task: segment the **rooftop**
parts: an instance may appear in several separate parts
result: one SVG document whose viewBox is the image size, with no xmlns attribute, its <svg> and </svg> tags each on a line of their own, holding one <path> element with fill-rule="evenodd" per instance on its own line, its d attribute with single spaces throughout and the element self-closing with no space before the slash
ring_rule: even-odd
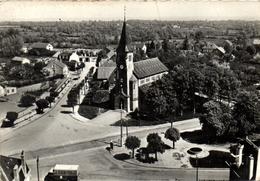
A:
<svg viewBox="0 0 260 181">
<path fill-rule="evenodd" d="M 101 80 L 105 80 L 109 79 L 109 78 L 116 68 L 117 67 L 99 67 L 97 71 L 97 79 Z"/>
<path fill-rule="evenodd" d="M 157 58 L 153 58 L 140 61 L 136 62 L 134 62 L 134 75 L 139 79 L 143 78 L 157 74 L 168 71 L 168 68 L 156 57 Z"/>
<path fill-rule="evenodd" d="M 33 48 L 47 48 L 45 47 L 51 43 L 46 43 L 36 42 L 38 43 L 34 43 L 30 46 Z"/>
<path fill-rule="evenodd" d="M 54 170 L 78 170 L 79 166 L 80 165 L 70 165 L 60 164 L 56 164 L 54 168 Z"/>
</svg>

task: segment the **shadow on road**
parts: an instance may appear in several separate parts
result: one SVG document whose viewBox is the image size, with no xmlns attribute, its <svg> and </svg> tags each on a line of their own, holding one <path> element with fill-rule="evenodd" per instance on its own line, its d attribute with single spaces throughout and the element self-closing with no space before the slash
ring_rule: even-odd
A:
<svg viewBox="0 0 260 181">
<path fill-rule="evenodd" d="M 71 114 L 73 112 L 71 111 L 60 111 L 61 113 L 66 114 Z"/>
<path fill-rule="evenodd" d="M 114 157 L 115 159 L 123 161 L 126 160 L 130 159 L 130 155 L 125 153 L 121 153 L 114 155 Z"/>
<path fill-rule="evenodd" d="M 63 105 L 60 106 L 62 107 L 71 107 L 68 105 L 63 104 Z"/>
</svg>

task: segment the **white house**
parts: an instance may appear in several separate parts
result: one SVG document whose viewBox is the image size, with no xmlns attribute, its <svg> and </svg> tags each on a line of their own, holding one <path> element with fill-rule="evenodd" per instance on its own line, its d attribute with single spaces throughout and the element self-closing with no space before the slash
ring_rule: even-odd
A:
<svg viewBox="0 0 260 181">
<path fill-rule="evenodd" d="M 79 63 L 80 63 L 79 57 L 77 53 L 75 52 L 74 52 L 70 55 L 69 60 L 70 63 L 72 61 L 73 63 L 73 61 Z"/>
<path fill-rule="evenodd" d="M 19 57 L 15 56 L 12 60 L 13 63 L 20 64 L 26 64 L 26 63 L 30 64 L 30 60 L 24 57 Z"/>
<path fill-rule="evenodd" d="M 0 85 L 0 97 L 10 95 L 18 93 L 17 92 L 17 88 L 15 87 L 9 87 L 4 85 Z"/>
<path fill-rule="evenodd" d="M 36 42 L 38 43 L 33 43 L 31 46 L 32 49 L 47 49 L 45 50 L 53 51 L 53 46 L 49 43 L 44 43 Z"/>
</svg>

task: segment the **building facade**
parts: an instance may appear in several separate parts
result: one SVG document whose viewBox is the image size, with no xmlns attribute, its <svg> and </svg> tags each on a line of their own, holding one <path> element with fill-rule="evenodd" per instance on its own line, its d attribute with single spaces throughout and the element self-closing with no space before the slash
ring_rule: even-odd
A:
<svg viewBox="0 0 260 181">
<path fill-rule="evenodd" d="M 158 58 L 154 58 L 138 61 L 140 62 L 133 62 L 133 52 L 129 51 L 127 44 L 126 22 L 124 21 L 121 35 L 120 39 L 119 44 L 116 50 L 116 58 L 115 81 L 115 86 L 112 92 L 112 99 L 115 109 L 123 109 L 128 112 L 133 111 L 141 106 L 140 101 L 139 93 L 142 89 L 142 86 L 146 86 L 151 83 L 163 77 L 163 75 L 168 73 L 168 69 Z"/>
</svg>

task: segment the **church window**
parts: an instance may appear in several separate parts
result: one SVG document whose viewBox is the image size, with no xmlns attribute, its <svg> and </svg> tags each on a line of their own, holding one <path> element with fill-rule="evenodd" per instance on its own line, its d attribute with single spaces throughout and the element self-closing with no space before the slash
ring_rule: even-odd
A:
<svg viewBox="0 0 260 181">
<path fill-rule="evenodd" d="M 152 80 L 155 81 L 156 79 L 156 77 L 154 76 L 152 76 Z"/>
<path fill-rule="evenodd" d="M 146 77 L 146 82 L 149 82 L 150 81 L 150 77 L 148 77 L 147 79 Z"/>
<path fill-rule="evenodd" d="M 143 78 L 140 82 L 141 85 L 145 83 L 145 80 Z"/>
</svg>

